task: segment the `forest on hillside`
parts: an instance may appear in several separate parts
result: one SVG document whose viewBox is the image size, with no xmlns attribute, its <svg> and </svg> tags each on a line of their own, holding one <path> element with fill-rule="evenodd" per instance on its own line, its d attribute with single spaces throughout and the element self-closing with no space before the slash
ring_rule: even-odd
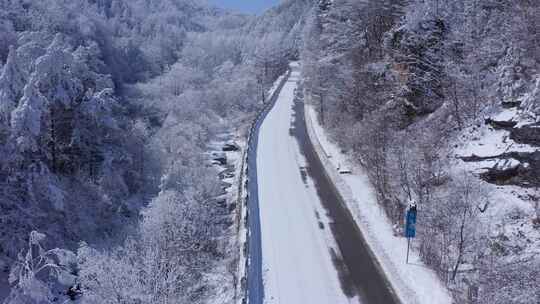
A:
<svg viewBox="0 0 540 304">
<path fill-rule="evenodd" d="M 308 1 L 290 1 L 258 18 L 227 12 L 193 0 L 126 1 L 122 0 L 49 0 L 45 1 L 1 0 L 0 5 L 0 246 L 0 284 L 13 286 L 5 303 L 54 303 L 64 298 L 68 286 L 85 295 L 80 301 L 87 303 L 207 303 L 220 292 L 233 289 L 233 278 L 228 269 L 236 257 L 236 250 L 231 248 L 231 226 L 234 210 L 223 210 L 214 199 L 222 194 L 217 168 L 208 165 L 208 145 L 222 133 L 244 133 L 249 119 L 261 106 L 264 93 L 287 67 L 288 60 L 297 56 L 302 24 L 300 20 Z M 6 286 L 1 286 L 0 298 L 7 296 Z M 229 302 L 230 292 L 220 297 Z"/>
<path fill-rule="evenodd" d="M 538 161 L 538 128 L 540 97 L 540 3 L 536 1 L 476 0 L 411 0 L 356 1 L 352 0 L 320 0 L 313 9 L 304 31 L 302 52 L 305 99 L 317 109 L 320 122 L 354 161 L 366 169 L 388 216 L 400 228 L 403 224 L 403 213 L 411 200 L 417 201 L 419 211 L 418 227 L 420 234 L 416 246 L 424 262 L 434 269 L 452 291 L 458 303 L 533 303 L 540 299 L 539 279 L 540 209 L 538 192 L 540 167 Z"/>
</svg>

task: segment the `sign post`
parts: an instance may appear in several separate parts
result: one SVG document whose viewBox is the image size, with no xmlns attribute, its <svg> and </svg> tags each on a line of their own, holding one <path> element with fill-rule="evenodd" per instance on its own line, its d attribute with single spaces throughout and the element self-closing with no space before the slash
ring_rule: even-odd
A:
<svg viewBox="0 0 540 304">
<path fill-rule="evenodd" d="M 407 238 L 407 242 L 408 242 L 407 246 L 407 250 L 406 263 L 408 264 L 409 257 L 410 245 L 410 238 Z"/>
<path fill-rule="evenodd" d="M 416 234 L 416 229 L 415 229 L 417 214 L 417 210 L 416 203 L 412 200 L 406 212 L 405 233 L 405 237 L 407 237 L 407 250 L 406 263 L 408 263 L 409 258 L 410 244 L 411 238 L 414 238 Z"/>
</svg>

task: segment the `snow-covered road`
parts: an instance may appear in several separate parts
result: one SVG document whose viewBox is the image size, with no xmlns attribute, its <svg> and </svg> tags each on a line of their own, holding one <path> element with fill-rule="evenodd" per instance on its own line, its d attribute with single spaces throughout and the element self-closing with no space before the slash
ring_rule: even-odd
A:
<svg viewBox="0 0 540 304">
<path fill-rule="evenodd" d="M 349 303 L 354 300 L 348 298 L 342 290 L 337 271 L 333 262 L 331 249 L 334 245 L 331 235 L 325 227 L 324 211 L 316 191 L 301 168 L 305 167 L 305 161 L 301 154 L 299 144 L 291 132 L 293 116 L 294 94 L 299 76 L 299 67 L 293 63 L 291 76 L 281 91 L 275 106 L 266 117 L 260 129 L 257 152 L 257 176 L 261 226 L 262 260 L 264 287 L 264 303 L 292 304 L 307 303 L 314 304 L 321 303 L 328 304 Z"/>
</svg>

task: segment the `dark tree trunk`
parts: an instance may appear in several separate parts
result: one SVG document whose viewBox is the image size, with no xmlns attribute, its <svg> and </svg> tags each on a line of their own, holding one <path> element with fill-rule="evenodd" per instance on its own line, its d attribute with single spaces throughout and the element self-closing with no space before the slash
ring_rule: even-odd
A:
<svg viewBox="0 0 540 304">
<path fill-rule="evenodd" d="M 460 238 L 458 246 L 458 255 L 452 274 L 452 281 L 455 281 L 458 269 L 462 259 L 464 246 L 464 231 L 467 211 L 465 210 L 463 214 L 462 223 L 461 221 L 460 230 Z"/>
<path fill-rule="evenodd" d="M 51 171 L 56 174 L 57 168 L 57 157 L 56 136 L 56 131 L 55 114 L 54 107 L 51 107 L 50 114 L 50 127 L 51 137 L 49 145 L 50 145 L 52 162 L 51 167 Z"/>
</svg>

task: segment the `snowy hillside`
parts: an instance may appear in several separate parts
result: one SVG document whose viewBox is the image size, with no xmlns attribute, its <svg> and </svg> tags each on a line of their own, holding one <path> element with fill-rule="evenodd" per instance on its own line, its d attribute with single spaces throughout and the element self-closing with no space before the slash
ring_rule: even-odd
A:
<svg viewBox="0 0 540 304">
<path fill-rule="evenodd" d="M 190 0 L 128 1 L 89 1 L 85 0 L 11 1 L 0 1 L 0 300 L 9 303 L 55 303 L 69 298 L 86 303 L 160 303 L 171 300 L 194 303 L 231 303 L 236 295 L 231 292 L 239 282 L 235 276 L 238 260 L 235 194 L 229 190 L 237 188 L 238 152 L 227 152 L 226 159 L 219 156 L 236 140 L 241 143 L 252 115 L 262 107 L 263 94 L 284 71 L 291 56 L 297 54 L 303 19 L 297 13 L 309 4 L 304 1 L 290 2 L 259 17 L 237 14 L 206 6 L 203 2 Z"/>
<path fill-rule="evenodd" d="M 417 237 L 413 245 L 424 263 L 434 270 L 458 303 L 536 303 L 540 297 L 539 278 L 540 260 L 540 214 L 538 184 L 540 147 L 538 122 L 540 54 L 538 43 L 540 5 L 529 1 L 384 1 L 320 0 L 305 29 L 305 42 L 302 54 L 306 98 L 317 113 L 317 119 L 344 153 L 367 172 L 378 201 L 398 233 L 403 225 L 403 214 L 411 198 L 418 202 Z"/>
</svg>

